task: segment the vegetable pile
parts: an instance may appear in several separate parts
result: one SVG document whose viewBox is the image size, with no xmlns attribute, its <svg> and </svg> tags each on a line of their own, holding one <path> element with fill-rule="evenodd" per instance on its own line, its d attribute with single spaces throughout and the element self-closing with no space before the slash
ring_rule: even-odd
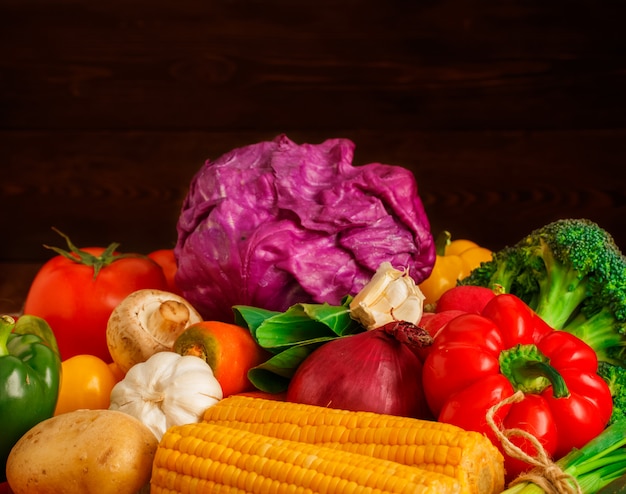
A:
<svg viewBox="0 0 626 494">
<path fill-rule="evenodd" d="M 117 252 L 119 244 L 79 249 L 63 234 L 69 250 L 51 248 L 57 253 L 37 274 L 20 317 L 0 316 L 0 455 L 11 492 L 124 493 L 210 492 L 219 488 L 262 493 L 277 489 L 340 493 L 352 491 L 501 494 L 617 492 L 626 479 L 626 259 L 607 231 L 588 219 L 564 218 L 536 229 L 511 246 L 494 251 L 442 231 L 435 246 L 413 175 L 403 168 L 380 164 L 352 166 L 353 143 L 335 138 L 316 145 L 297 145 L 285 137 L 240 148 L 204 165 L 194 177 L 178 223 L 177 246 L 144 254 Z"/>
</svg>

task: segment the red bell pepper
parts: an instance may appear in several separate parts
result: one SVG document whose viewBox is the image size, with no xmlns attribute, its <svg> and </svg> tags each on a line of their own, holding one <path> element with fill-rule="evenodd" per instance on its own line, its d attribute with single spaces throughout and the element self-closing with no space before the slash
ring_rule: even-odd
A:
<svg viewBox="0 0 626 494">
<path fill-rule="evenodd" d="M 505 453 L 500 442 L 486 420 L 487 411 L 520 390 L 525 394 L 521 402 L 503 405 L 494 416 L 496 425 L 503 429 L 518 428 L 535 436 L 548 454 L 557 460 L 575 447 L 580 448 L 604 429 L 609 420 L 612 409 L 611 395 L 607 385 L 597 374 L 598 357 L 590 346 L 568 332 L 553 330 L 520 299 L 510 294 L 501 294 L 488 302 L 481 313 L 465 313 L 450 320 L 437 336 L 424 363 L 423 372 L 423 384 L 426 397 L 432 412 L 439 421 L 452 423 L 467 429 L 485 433 L 503 450 L 509 480 L 528 469 L 530 465 Z M 510 440 L 531 456 L 537 454 L 530 442 L 518 435 L 512 435 Z"/>
</svg>

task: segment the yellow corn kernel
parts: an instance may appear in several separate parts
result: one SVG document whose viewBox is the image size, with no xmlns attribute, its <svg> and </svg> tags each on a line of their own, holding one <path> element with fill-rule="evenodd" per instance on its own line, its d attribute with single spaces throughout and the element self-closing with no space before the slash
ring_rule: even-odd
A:
<svg viewBox="0 0 626 494">
<path fill-rule="evenodd" d="M 232 492 L 268 494 L 273 493 L 327 493 L 331 494 L 374 493 L 380 494 L 393 493 L 411 494 L 430 493 L 453 494 L 462 492 L 459 482 L 451 477 L 391 461 L 316 445 L 271 437 L 225 426 L 204 422 L 172 427 L 165 433 L 155 455 L 151 484 L 151 494 L 200 494 L 212 492 Z M 197 465 L 200 456 L 202 465 Z"/>
<path fill-rule="evenodd" d="M 356 412 L 295 403 L 232 395 L 206 410 L 202 421 L 214 424 L 222 425 L 277 438 L 308 443 L 396 462 L 449 476 L 459 481 L 464 492 L 479 494 L 495 494 L 504 490 L 504 461 L 501 453 L 486 436 L 445 423 L 366 412 Z"/>
</svg>

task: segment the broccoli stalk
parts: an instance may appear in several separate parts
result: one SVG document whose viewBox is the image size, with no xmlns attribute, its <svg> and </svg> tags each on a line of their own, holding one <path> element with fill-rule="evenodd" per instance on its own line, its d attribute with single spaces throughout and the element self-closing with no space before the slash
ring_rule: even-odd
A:
<svg viewBox="0 0 626 494">
<path fill-rule="evenodd" d="M 584 341 L 593 348 L 597 355 L 599 360 L 617 365 L 626 365 L 626 360 L 625 356 L 626 348 L 626 343 L 625 326 L 624 322 L 616 319 L 615 313 L 606 307 L 604 307 L 592 315 L 586 315 L 581 312 L 573 319 L 563 326 L 563 329 L 575 335 Z"/>
<path fill-rule="evenodd" d="M 537 268 L 532 268 L 539 287 L 539 296 L 533 302 L 535 311 L 551 326 L 557 328 L 562 328 L 582 304 L 588 293 L 587 273 L 581 271 L 566 259 L 563 258 L 563 252 L 558 256 L 553 244 L 543 241 L 540 237 L 537 256 L 543 261 Z"/>
</svg>

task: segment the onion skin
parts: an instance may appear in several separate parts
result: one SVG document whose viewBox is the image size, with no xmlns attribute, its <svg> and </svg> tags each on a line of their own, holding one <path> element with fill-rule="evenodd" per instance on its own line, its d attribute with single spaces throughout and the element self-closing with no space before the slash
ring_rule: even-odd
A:
<svg viewBox="0 0 626 494">
<path fill-rule="evenodd" d="M 410 326 L 411 331 L 420 329 L 409 323 L 396 322 L 368 331 L 331 340 L 319 347 L 302 362 L 291 379 L 286 396 L 287 401 L 355 411 L 365 411 L 424 419 L 433 419 L 426 403 L 422 385 L 422 363 L 406 341 L 415 339 L 405 337 L 402 325 Z M 428 337 L 420 344 L 430 344 Z"/>
</svg>

